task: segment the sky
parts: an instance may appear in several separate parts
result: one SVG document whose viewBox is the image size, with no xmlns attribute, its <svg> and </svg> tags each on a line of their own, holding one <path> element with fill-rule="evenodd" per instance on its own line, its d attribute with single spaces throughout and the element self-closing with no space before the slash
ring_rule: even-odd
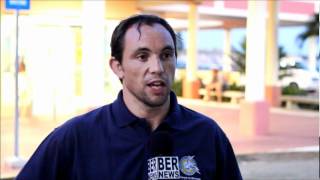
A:
<svg viewBox="0 0 320 180">
<path fill-rule="evenodd" d="M 284 47 L 285 52 L 289 55 L 308 55 L 308 47 L 306 42 L 302 48 L 300 48 L 296 40 L 298 35 L 305 30 L 305 26 L 295 26 L 293 27 L 282 27 L 278 29 L 278 44 Z M 198 50 L 204 50 L 221 49 L 222 51 L 223 47 L 225 34 L 224 30 L 219 29 L 217 30 L 202 30 L 198 32 Z M 232 47 L 239 49 L 246 32 L 244 28 L 232 29 L 230 35 Z M 182 36 L 184 41 L 185 47 L 186 45 L 187 33 L 183 31 Z"/>
</svg>

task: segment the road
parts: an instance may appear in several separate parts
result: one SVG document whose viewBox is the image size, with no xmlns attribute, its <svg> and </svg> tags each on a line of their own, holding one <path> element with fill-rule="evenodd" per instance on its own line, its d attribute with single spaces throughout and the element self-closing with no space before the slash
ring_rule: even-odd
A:
<svg viewBox="0 0 320 180">
<path fill-rule="evenodd" d="M 281 152 L 279 153 L 273 153 L 246 155 L 241 155 L 237 156 L 240 169 L 244 180 L 312 180 L 319 179 L 319 152 Z"/>
</svg>

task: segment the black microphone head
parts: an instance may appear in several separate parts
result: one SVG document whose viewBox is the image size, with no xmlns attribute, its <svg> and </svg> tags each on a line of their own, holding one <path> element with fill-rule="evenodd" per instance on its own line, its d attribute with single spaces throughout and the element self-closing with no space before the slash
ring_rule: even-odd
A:
<svg viewBox="0 0 320 180">
<path fill-rule="evenodd" d="M 156 131 L 158 132 L 154 132 L 151 136 L 148 143 L 148 148 L 150 153 L 152 157 L 157 156 L 169 156 L 172 154 L 173 148 L 173 139 L 171 135 L 168 131 Z"/>
</svg>

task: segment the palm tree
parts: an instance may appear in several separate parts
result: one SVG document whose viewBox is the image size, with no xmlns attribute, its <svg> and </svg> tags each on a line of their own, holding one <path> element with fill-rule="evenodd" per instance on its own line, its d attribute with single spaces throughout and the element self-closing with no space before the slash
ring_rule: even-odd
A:
<svg viewBox="0 0 320 180">
<path fill-rule="evenodd" d="M 179 51 L 179 52 L 184 50 L 185 48 L 185 46 L 183 40 L 182 33 L 181 32 L 177 32 L 176 35 L 176 39 L 177 37 L 176 41 L 177 51 Z"/>
<path fill-rule="evenodd" d="M 297 38 L 299 47 L 302 48 L 303 45 L 308 38 L 316 36 L 319 41 L 319 13 L 315 13 L 311 22 L 306 23 L 306 27 L 307 27 L 305 31 L 300 34 L 299 34 Z M 320 58 L 320 52 L 318 52 L 317 59 L 319 62 Z"/>
<path fill-rule="evenodd" d="M 231 58 L 234 64 L 236 69 L 241 73 L 244 74 L 246 69 L 245 67 L 246 53 L 246 37 L 244 37 L 240 44 L 240 49 L 237 49 L 233 47 L 232 48 Z"/>
<path fill-rule="evenodd" d="M 298 35 L 297 39 L 299 42 L 299 46 L 302 47 L 305 41 L 310 37 L 311 37 L 315 36 L 319 38 L 319 13 L 315 14 L 314 15 L 312 21 L 311 21 L 307 23 L 306 24 L 307 29 L 305 31 Z"/>
<path fill-rule="evenodd" d="M 235 67 L 240 73 L 244 74 L 246 69 L 246 37 L 244 37 L 240 45 L 240 49 L 232 48 L 233 50 L 232 49 L 231 59 L 233 60 Z M 283 47 L 284 46 L 279 46 L 278 49 L 278 56 L 279 54 L 278 60 L 280 61 L 281 58 L 286 56 L 287 55 Z"/>
</svg>

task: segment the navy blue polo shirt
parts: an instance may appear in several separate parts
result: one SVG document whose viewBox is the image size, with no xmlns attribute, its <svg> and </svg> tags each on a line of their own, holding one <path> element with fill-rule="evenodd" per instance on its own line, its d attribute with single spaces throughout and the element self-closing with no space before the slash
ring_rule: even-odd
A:
<svg viewBox="0 0 320 180">
<path fill-rule="evenodd" d="M 72 119 L 68 121 L 50 133 L 40 145 L 22 170 L 16 179 L 44 180 L 56 179 L 103 180 L 110 179 L 114 180 L 127 179 L 196 179 L 236 180 L 242 179 L 235 156 L 230 143 L 226 136 L 219 126 L 211 119 L 203 115 L 178 104 L 175 94 L 171 91 L 170 98 L 170 109 L 168 114 L 164 120 L 155 131 L 151 131 L 150 127 L 145 120 L 137 117 L 130 112 L 124 103 L 122 92 L 120 92 L 117 99 L 112 103 Z M 173 141 L 172 151 L 169 156 L 151 157 L 146 145 L 153 134 L 164 128 L 170 133 Z"/>
</svg>

